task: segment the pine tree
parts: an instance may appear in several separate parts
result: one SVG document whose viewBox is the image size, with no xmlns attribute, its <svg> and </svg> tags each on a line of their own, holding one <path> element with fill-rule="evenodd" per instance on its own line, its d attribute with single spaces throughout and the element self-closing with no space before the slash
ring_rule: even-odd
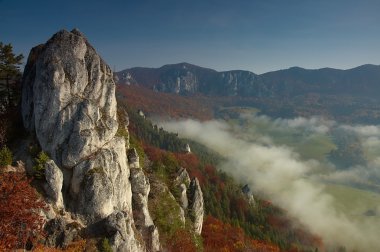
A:
<svg viewBox="0 0 380 252">
<path fill-rule="evenodd" d="M 1 105 L 6 107 L 12 104 L 12 100 L 17 92 L 16 85 L 21 75 L 20 66 L 22 63 L 22 59 L 24 58 L 22 54 L 15 55 L 13 51 L 13 46 L 10 44 L 4 44 L 0 41 L 0 85 L 1 83 L 0 89 L 0 93 Z"/>
</svg>

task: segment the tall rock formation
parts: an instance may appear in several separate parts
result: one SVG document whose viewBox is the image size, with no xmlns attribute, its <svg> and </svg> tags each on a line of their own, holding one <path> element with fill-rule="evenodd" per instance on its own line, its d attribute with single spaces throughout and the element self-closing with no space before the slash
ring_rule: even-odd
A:
<svg viewBox="0 0 380 252">
<path fill-rule="evenodd" d="M 111 69 L 100 57 L 84 36 L 78 30 L 68 31 L 62 30 L 54 35 L 46 44 L 40 45 L 32 49 L 24 72 L 22 88 L 22 115 L 25 128 L 35 135 L 42 150 L 46 152 L 53 160 L 47 168 L 47 183 L 46 190 L 55 204 L 66 209 L 76 219 L 85 226 L 89 227 L 106 220 L 108 230 L 113 231 L 113 250 L 123 251 L 126 247 L 130 251 L 141 251 L 144 247 L 135 237 L 133 230 L 134 223 L 132 212 L 132 191 L 129 179 L 130 171 L 127 160 L 126 149 L 127 144 L 123 138 L 116 135 L 118 124 L 116 110 L 115 85 Z M 63 175 L 63 188 L 60 174 L 61 170 Z"/>
<path fill-rule="evenodd" d="M 158 230 L 154 224 L 149 212 L 148 205 L 148 197 L 150 190 L 150 184 L 148 179 L 141 168 L 139 162 L 139 157 L 137 152 L 135 148 L 133 148 L 128 151 L 128 160 L 131 172 L 130 180 L 132 185 L 132 204 L 134 212 L 134 218 L 136 227 L 140 232 L 146 243 L 147 250 L 152 252 L 160 250 L 160 246 Z"/>
<path fill-rule="evenodd" d="M 201 235 L 202 230 L 204 214 L 204 204 L 203 195 L 198 179 L 194 177 L 191 181 L 189 175 L 185 168 L 180 168 L 177 174 L 173 184 L 177 189 L 179 193 L 179 197 L 178 200 L 183 211 L 183 213 L 188 212 L 189 216 L 192 221 L 194 225 L 194 232 Z"/>
<path fill-rule="evenodd" d="M 188 191 L 188 196 L 190 204 L 189 203 L 190 216 L 194 224 L 194 230 L 197 234 L 201 234 L 202 230 L 204 214 L 204 206 L 203 195 L 199 182 L 197 178 L 193 178 L 191 181 Z"/>
</svg>

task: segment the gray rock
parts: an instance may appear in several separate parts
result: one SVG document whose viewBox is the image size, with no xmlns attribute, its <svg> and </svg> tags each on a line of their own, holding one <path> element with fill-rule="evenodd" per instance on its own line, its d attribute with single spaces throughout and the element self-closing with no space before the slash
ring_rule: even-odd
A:
<svg viewBox="0 0 380 252">
<path fill-rule="evenodd" d="M 119 212 L 114 212 L 107 217 L 105 221 L 105 231 L 107 232 L 107 236 L 110 237 L 110 244 L 114 251 L 118 251 L 122 252 L 127 251 L 135 252 L 144 251 L 144 246 L 135 239 L 135 235 L 133 229 L 133 220 L 130 216 L 123 212 L 117 211 Z"/>
<path fill-rule="evenodd" d="M 190 184 L 190 180 L 191 181 L 188 173 L 185 168 L 183 168 L 181 167 L 178 172 L 176 176 L 173 184 L 177 186 L 181 184 L 185 184 L 187 188 Z"/>
<path fill-rule="evenodd" d="M 185 146 L 185 152 L 187 153 L 191 153 L 191 149 L 189 144 L 187 143 Z"/>
<path fill-rule="evenodd" d="M 59 217 L 48 221 L 45 225 L 45 230 L 47 234 L 47 236 L 45 242 L 47 246 L 56 247 L 63 247 L 63 248 L 69 245 L 75 238 L 79 236 L 80 226 L 75 224 L 76 223 L 67 223 L 63 217 Z"/>
<path fill-rule="evenodd" d="M 142 169 L 138 166 L 139 159 L 138 155 L 135 149 L 128 150 L 128 157 L 131 167 L 130 181 L 131 183 L 133 203 L 132 206 L 133 207 L 134 219 L 137 230 L 138 229 L 146 243 L 147 251 L 159 251 L 160 249 L 159 234 L 157 229 L 154 224 L 149 212 L 148 205 L 148 198 L 150 190 L 150 184 L 148 179 L 145 175 Z M 137 165 L 132 165 L 133 163 L 137 163 Z"/>
<path fill-rule="evenodd" d="M 148 251 L 160 251 L 161 249 L 161 247 L 159 237 L 158 229 L 156 226 L 152 225 L 148 228 L 148 235 L 147 233 L 148 240 L 146 240 L 146 245 L 148 249 Z"/>
<path fill-rule="evenodd" d="M 115 137 L 112 141 L 99 150 L 97 154 L 89 160 L 86 160 L 74 167 L 70 190 L 72 201 L 71 205 L 73 210 L 84 218 L 88 224 L 106 217 L 116 210 L 125 211 L 131 214 L 132 210 L 132 196 L 131 185 L 128 179 L 130 175 L 130 171 L 127 164 L 124 138 Z"/>
<path fill-rule="evenodd" d="M 139 157 L 136 149 L 134 148 L 132 148 L 128 150 L 128 163 L 131 169 L 132 168 L 140 168 L 139 159 Z"/>
<path fill-rule="evenodd" d="M 187 209 L 188 205 L 187 190 L 187 188 L 185 184 L 181 184 L 180 187 L 180 204 L 183 210 Z"/>
<path fill-rule="evenodd" d="M 54 35 L 46 44 L 33 48 L 24 71 L 22 86 L 22 114 L 24 125 L 29 131 L 34 131 L 41 146 L 56 162 L 58 166 L 73 167 L 90 156 L 112 139 L 117 130 L 115 87 L 111 70 L 78 30 L 70 32 L 63 30 Z"/>
<path fill-rule="evenodd" d="M 202 230 L 203 221 L 204 213 L 204 206 L 203 195 L 199 182 L 197 178 L 193 178 L 191 182 L 189 188 L 189 193 L 188 197 L 189 199 L 189 203 L 190 217 L 191 217 L 194 224 L 194 230 L 197 234 L 201 234 Z"/>
<path fill-rule="evenodd" d="M 184 210 L 185 210 L 188 208 L 188 204 L 187 189 L 190 184 L 190 178 L 188 173 L 185 168 L 183 168 L 181 167 L 178 172 L 174 180 L 174 185 L 180 193 L 179 198 L 177 199 L 180 203 L 181 208 Z"/>
<path fill-rule="evenodd" d="M 48 199 L 59 209 L 63 209 L 64 207 L 62 194 L 63 178 L 63 174 L 61 170 L 60 170 L 53 160 L 48 160 L 45 164 L 44 166 L 45 170 L 45 174 L 46 184 L 44 184 L 44 189 L 48 196 Z"/>
<path fill-rule="evenodd" d="M 118 128 L 115 88 L 112 71 L 78 30 L 68 31 L 62 30 L 54 35 L 48 42 L 32 49 L 25 68 L 22 83 L 22 117 L 25 128 L 35 135 L 43 151 L 47 152 L 58 167 L 51 164 L 48 168 L 47 179 L 48 196 L 60 202 L 60 175 L 57 170 L 61 169 L 63 176 L 63 199 L 66 210 L 80 222 L 87 226 L 94 226 L 108 217 L 112 219 L 113 213 L 125 213 L 126 217 L 120 218 L 116 216 L 121 229 L 116 232 L 114 242 L 117 249 L 121 251 L 141 251 L 143 245 L 139 246 L 133 231 L 132 204 L 132 193 L 129 179 L 130 171 L 128 166 L 125 146 L 129 146 L 124 139 L 116 136 Z"/>
</svg>

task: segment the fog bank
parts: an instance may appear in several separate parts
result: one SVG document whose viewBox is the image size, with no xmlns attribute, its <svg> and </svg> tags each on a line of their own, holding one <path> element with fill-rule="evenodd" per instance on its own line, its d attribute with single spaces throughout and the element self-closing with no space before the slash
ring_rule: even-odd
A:
<svg viewBox="0 0 380 252">
<path fill-rule="evenodd" d="M 166 130 L 179 133 L 180 137 L 189 138 L 201 143 L 227 158 L 226 162 L 219 167 L 242 182 L 249 183 L 252 188 L 264 192 L 269 199 L 288 211 L 289 215 L 297 219 L 314 233 L 323 238 L 325 245 L 343 245 L 348 248 L 360 251 L 376 251 L 380 246 L 380 240 L 378 236 L 380 229 L 377 222 L 358 222 L 335 209 L 333 205 L 334 198 L 330 195 L 323 191 L 323 184 L 319 183 L 319 179 L 330 180 L 361 179 L 365 181 L 367 176 L 371 176 L 371 173 L 379 173 L 380 159 L 375 159 L 369 166 L 373 166 L 368 174 L 362 174 L 368 167 L 355 167 L 345 170 L 336 170 L 333 165 L 314 160 L 304 160 L 292 148 L 285 145 L 276 145 L 271 137 L 266 135 L 258 137 L 254 140 L 246 140 L 243 133 L 241 136 L 238 132 L 245 129 L 219 121 L 202 122 L 191 120 L 162 122 L 160 124 Z M 380 130 L 377 126 L 367 128 L 363 126 L 357 128 L 348 126 L 341 126 L 332 121 L 326 121 L 316 118 L 309 119 L 301 118 L 290 120 L 272 120 L 267 117 L 256 117 L 255 120 L 269 125 L 274 128 L 297 128 L 301 130 L 309 129 L 309 134 L 325 134 L 333 128 L 341 127 L 345 130 L 354 131 L 365 139 L 364 144 L 380 144 Z M 327 165 L 330 172 L 318 176 L 313 172 Z"/>
</svg>

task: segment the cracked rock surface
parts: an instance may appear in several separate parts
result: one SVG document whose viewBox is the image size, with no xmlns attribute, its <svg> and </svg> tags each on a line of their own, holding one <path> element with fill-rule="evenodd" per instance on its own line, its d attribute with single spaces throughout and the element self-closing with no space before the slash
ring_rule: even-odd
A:
<svg viewBox="0 0 380 252">
<path fill-rule="evenodd" d="M 22 114 L 24 125 L 29 131 L 34 131 L 43 150 L 49 153 L 58 166 L 63 166 L 67 168 L 72 168 L 84 159 L 90 157 L 113 138 L 118 128 L 116 113 L 115 85 L 111 69 L 100 57 L 82 34 L 76 30 L 70 32 L 63 30 L 54 35 L 46 44 L 38 46 L 32 49 L 23 76 Z"/>
<path fill-rule="evenodd" d="M 32 49 L 24 72 L 22 84 L 22 115 L 24 126 L 31 134 L 35 136 L 42 150 L 47 153 L 52 160 L 47 168 L 47 182 L 46 189 L 51 201 L 60 207 L 64 207 L 76 220 L 88 227 L 94 227 L 103 220 L 118 220 L 110 223 L 117 223 L 118 231 L 112 245 L 119 251 L 142 251 L 144 247 L 135 237 L 134 230 L 134 222 L 132 217 L 132 195 L 131 184 L 129 180 L 130 172 L 128 164 L 124 138 L 116 136 L 118 127 L 115 88 L 112 71 L 109 67 L 100 57 L 84 36 L 77 30 L 69 31 L 63 30 L 55 34 L 47 42 Z"/>
</svg>

